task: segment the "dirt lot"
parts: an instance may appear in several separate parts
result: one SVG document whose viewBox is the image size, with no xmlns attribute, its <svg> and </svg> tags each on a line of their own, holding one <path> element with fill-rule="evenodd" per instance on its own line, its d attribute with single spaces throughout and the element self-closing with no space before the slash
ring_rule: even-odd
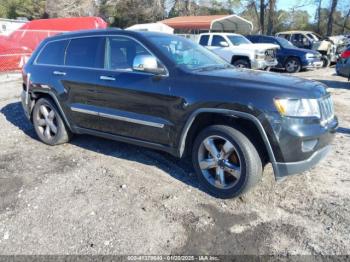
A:
<svg viewBox="0 0 350 262">
<path fill-rule="evenodd" d="M 1 75 L 0 97 L 0 254 L 208 254 L 350 254 L 350 115 L 349 111 L 350 97 L 350 85 L 345 78 L 334 76 L 334 69 L 323 69 L 318 71 L 299 73 L 301 77 L 319 80 L 329 85 L 334 98 L 337 113 L 340 120 L 340 128 L 335 140 L 332 154 L 317 167 L 303 175 L 291 177 L 280 183 L 275 183 L 270 165 L 265 169 L 263 181 L 252 191 L 240 198 L 229 200 L 215 199 L 201 190 L 189 164 L 159 152 L 88 136 L 75 137 L 71 143 L 56 147 L 47 146 L 37 140 L 31 125 L 24 117 L 19 100 L 20 82 Z"/>
</svg>

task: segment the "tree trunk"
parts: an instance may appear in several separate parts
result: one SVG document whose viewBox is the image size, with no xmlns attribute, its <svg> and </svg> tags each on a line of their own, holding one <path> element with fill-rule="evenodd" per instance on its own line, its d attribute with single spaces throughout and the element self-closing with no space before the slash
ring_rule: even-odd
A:
<svg viewBox="0 0 350 262">
<path fill-rule="evenodd" d="M 256 3 L 255 1 L 252 1 L 250 5 L 253 9 L 256 16 L 257 22 L 258 20 L 259 28 L 260 33 L 261 31 L 261 26 L 259 20 L 259 16 Z"/>
<path fill-rule="evenodd" d="M 346 33 L 345 32 L 345 30 L 347 23 L 348 20 L 350 15 L 350 7 L 345 17 L 344 18 L 344 22 L 342 28 L 342 34 Z"/>
<path fill-rule="evenodd" d="M 274 25 L 275 9 L 276 4 L 276 0 L 270 0 L 269 3 L 268 22 L 267 35 L 271 35 L 273 30 Z"/>
<path fill-rule="evenodd" d="M 331 8 L 328 21 L 327 30 L 327 36 L 328 36 L 332 35 L 333 23 L 333 17 L 337 4 L 337 0 L 332 0 Z"/>
<path fill-rule="evenodd" d="M 322 0 L 319 0 L 319 3 L 317 13 L 317 33 L 321 34 L 320 33 L 320 29 L 321 19 L 321 10 Z"/>
<path fill-rule="evenodd" d="M 264 34 L 265 32 L 264 22 L 265 10 L 265 0 L 260 0 L 260 22 L 261 34 Z"/>
</svg>

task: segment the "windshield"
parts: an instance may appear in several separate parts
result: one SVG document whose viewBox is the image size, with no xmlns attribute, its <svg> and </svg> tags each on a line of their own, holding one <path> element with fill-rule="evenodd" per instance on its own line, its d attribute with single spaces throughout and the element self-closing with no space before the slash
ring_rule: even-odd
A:
<svg viewBox="0 0 350 262">
<path fill-rule="evenodd" d="M 307 36 L 316 41 L 320 41 L 320 38 L 322 38 L 313 33 L 308 33 Z"/>
<path fill-rule="evenodd" d="M 230 67 L 231 65 L 204 47 L 194 42 L 179 36 L 167 35 L 158 35 L 154 36 L 150 36 L 148 39 L 155 45 L 159 47 L 161 52 L 177 65 L 183 68 L 191 70 L 205 69 L 216 68 L 223 68 Z"/>
<path fill-rule="evenodd" d="M 243 36 L 235 35 L 227 35 L 227 36 L 233 45 L 237 46 L 243 44 L 251 44 L 253 43 L 248 40 L 248 39 Z"/>
<path fill-rule="evenodd" d="M 296 48 L 292 43 L 284 38 L 278 37 L 277 36 L 278 41 L 283 48 Z"/>
</svg>

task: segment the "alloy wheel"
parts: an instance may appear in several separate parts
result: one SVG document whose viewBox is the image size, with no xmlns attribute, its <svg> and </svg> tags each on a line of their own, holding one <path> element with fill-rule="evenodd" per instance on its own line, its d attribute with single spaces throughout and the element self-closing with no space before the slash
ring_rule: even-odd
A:
<svg viewBox="0 0 350 262">
<path fill-rule="evenodd" d="M 54 110 L 49 106 L 45 104 L 41 105 L 40 104 L 39 112 L 37 116 L 38 131 L 46 138 L 49 139 L 53 139 L 56 135 L 58 131 L 58 128 L 56 114 Z"/>
<path fill-rule="evenodd" d="M 298 65 L 295 60 L 291 60 L 287 62 L 286 67 L 287 71 L 290 72 L 294 72 L 298 67 Z"/>
<path fill-rule="evenodd" d="M 223 189 L 229 189 L 235 186 L 239 179 L 241 175 L 241 161 L 234 145 L 229 141 L 225 138 L 220 136 L 210 136 L 205 139 L 201 144 L 198 151 L 198 156 L 199 166 L 203 175 L 208 182 L 212 185 L 218 188 Z"/>
</svg>

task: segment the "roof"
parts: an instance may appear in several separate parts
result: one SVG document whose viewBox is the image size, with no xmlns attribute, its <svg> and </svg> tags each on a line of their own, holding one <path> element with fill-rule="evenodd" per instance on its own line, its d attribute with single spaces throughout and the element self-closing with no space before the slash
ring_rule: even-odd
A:
<svg viewBox="0 0 350 262">
<path fill-rule="evenodd" d="M 251 33 L 249 32 L 254 28 L 251 22 L 243 18 L 236 15 L 211 15 L 209 16 L 184 16 L 176 17 L 164 20 L 160 22 L 165 24 L 175 29 L 200 30 L 209 30 L 226 31 L 235 32 L 243 34 Z"/>
<path fill-rule="evenodd" d="M 213 20 L 223 18 L 227 16 L 228 15 L 213 15 L 211 16 L 181 16 L 163 20 L 161 22 L 175 29 L 210 29 L 211 24 Z"/>
<path fill-rule="evenodd" d="M 26 23 L 19 30 L 40 30 L 61 31 L 69 31 L 89 29 L 96 28 L 106 28 L 107 24 L 102 18 L 96 17 L 73 17 L 69 18 L 61 18 L 41 19 L 33 20 Z"/>
<path fill-rule="evenodd" d="M 296 30 L 293 30 L 289 31 L 279 32 L 276 34 L 286 34 L 301 33 L 310 33 L 314 34 L 314 32 L 310 31 Z"/>
<path fill-rule="evenodd" d="M 111 35 L 115 35 L 136 36 L 143 36 L 147 38 L 154 36 L 164 36 L 169 35 L 161 32 L 147 31 L 143 31 L 125 30 L 118 28 L 107 28 L 103 29 L 83 30 L 78 31 L 66 32 L 52 36 L 53 37 L 46 38 L 46 41 L 75 38 L 89 36 Z"/>
</svg>

